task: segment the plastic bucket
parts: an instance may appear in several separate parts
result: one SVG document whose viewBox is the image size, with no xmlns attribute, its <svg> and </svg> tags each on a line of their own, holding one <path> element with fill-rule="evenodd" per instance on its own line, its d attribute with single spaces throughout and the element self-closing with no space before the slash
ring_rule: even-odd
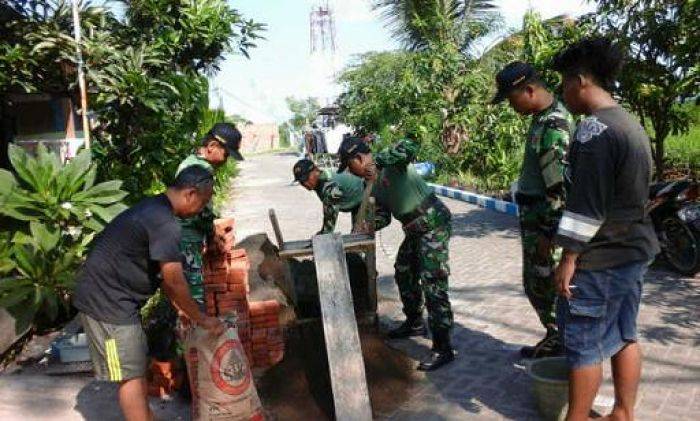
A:
<svg viewBox="0 0 700 421">
<path fill-rule="evenodd" d="M 533 390 L 539 410 L 544 419 L 550 421 L 563 421 L 565 417 L 568 404 L 568 377 L 569 369 L 565 357 L 554 357 L 534 360 L 527 371 L 533 382 Z"/>
</svg>

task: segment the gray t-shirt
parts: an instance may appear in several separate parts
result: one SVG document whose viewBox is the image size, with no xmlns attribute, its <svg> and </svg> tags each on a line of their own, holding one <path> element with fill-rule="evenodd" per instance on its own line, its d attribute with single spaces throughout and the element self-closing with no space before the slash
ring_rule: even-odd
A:
<svg viewBox="0 0 700 421">
<path fill-rule="evenodd" d="M 179 246 L 181 234 L 180 225 L 175 217 L 169 200 L 165 194 L 145 199 L 116 217 L 97 237 L 88 258 L 78 276 L 78 282 L 73 300 L 73 304 L 76 308 L 97 320 L 117 324 L 139 323 L 139 310 L 148 298 L 154 294 L 161 282 L 158 277 L 161 262 L 181 262 L 182 258 Z"/>
<path fill-rule="evenodd" d="M 618 106 L 598 110 L 579 123 L 569 153 L 569 163 L 565 180 L 567 193 L 566 207 L 559 225 L 556 242 L 566 249 L 580 253 L 578 267 L 582 269 L 598 270 L 651 259 L 659 252 L 659 246 L 650 219 L 645 213 L 645 205 L 648 200 L 649 188 L 652 172 L 652 160 L 649 140 L 641 125 L 627 112 Z"/>
</svg>

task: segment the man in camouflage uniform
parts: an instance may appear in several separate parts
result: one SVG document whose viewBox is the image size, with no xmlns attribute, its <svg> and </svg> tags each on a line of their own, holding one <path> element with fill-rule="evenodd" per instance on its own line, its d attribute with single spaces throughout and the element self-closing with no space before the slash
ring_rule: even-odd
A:
<svg viewBox="0 0 700 421">
<path fill-rule="evenodd" d="M 555 303 L 556 293 L 552 278 L 555 266 L 562 252 L 552 244 L 564 205 L 564 180 L 565 158 L 572 122 L 571 116 L 563 105 L 547 89 L 532 66 L 516 61 L 506 66 L 496 77 L 498 88 L 494 103 L 507 99 L 514 110 L 522 115 L 533 115 L 525 146 L 525 152 L 516 195 L 519 210 L 523 256 L 523 282 L 525 293 L 547 332 L 544 339 L 534 346 L 522 347 L 521 354 L 527 358 L 537 358 L 562 354 L 562 349 L 555 323 Z"/>
<path fill-rule="evenodd" d="M 405 338 L 411 336 L 425 335 L 427 330 L 422 315 L 424 303 L 427 308 L 433 343 L 432 353 L 419 364 L 418 369 L 424 371 L 432 371 L 454 360 L 454 353 L 450 339 L 450 332 L 453 325 L 453 316 L 448 295 L 448 277 L 450 272 L 448 262 L 448 249 L 451 232 L 451 214 L 447 207 L 436 197 L 430 188 L 410 164 L 416 157 L 419 145 L 410 139 L 403 140 L 392 147 L 373 156 L 367 144 L 359 138 L 348 138 L 342 142 L 339 152 L 341 161 L 339 173 L 348 167 L 352 173 L 365 179 L 367 183 L 372 183 L 372 193 L 377 205 L 375 222 L 377 230 L 389 225 L 392 216 L 402 223 L 405 237 L 400 247 L 395 265 L 395 277 L 399 290 L 406 319 L 398 328 L 392 330 L 387 334 L 391 338 Z"/>
<path fill-rule="evenodd" d="M 212 205 L 210 201 L 201 212 L 193 217 L 184 219 L 179 219 L 181 228 L 181 236 L 180 249 L 183 256 L 183 272 L 188 283 L 192 297 L 203 309 L 204 301 L 203 275 L 202 271 L 203 249 L 208 240 L 212 239 L 213 229 L 213 222 L 216 217 L 213 211 Z M 243 159 L 239 151 L 241 138 L 241 134 L 233 125 L 226 123 L 216 123 L 204 137 L 196 153 L 188 156 L 180 163 L 175 176 L 179 175 L 184 169 L 194 166 L 199 166 L 212 173 L 230 157 L 239 160 Z M 166 298 L 162 296 L 155 303 L 153 309 L 144 321 L 149 344 L 149 351 L 151 356 L 161 359 L 171 359 L 177 352 L 177 340 L 176 336 L 177 312 Z M 208 246 L 218 247 L 214 243 Z"/>
<path fill-rule="evenodd" d="M 190 292 L 195 300 L 203 306 L 204 300 L 202 265 L 202 254 L 205 243 L 213 236 L 213 222 L 216 217 L 210 201 L 205 208 L 196 216 L 180 220 L 182 231 L 180 247 L 184 258 L 183 270 L 190 286 Z M 197 153 L 190 155 L 182 161 L 177 170 L 176 175 L 186 168 L 195 165 L 200 166 L 214 173 L 216 168 L 224 164 L 229 156 L 237 160 L 244 160 L 239 151 L 242 135 L 235 126 L 227 123 L 216 123 L 202 141 Z"/>
<path fill-rule="evenodd" d="M 328 170 L 322 171 L 310 159 L 301 159 L 293 167 L 294 179 L 307 189 L 316 193 L 323 205 L 323 225 L 318 234 L 332 233 L 335 228 L 339 212 L 350 212 L 352 216 L 352 222 L 354 227 L 361 202 L 363 197 L 364 183 L 360 178 L 348 173 L 339 173 Z"/>
</svg>

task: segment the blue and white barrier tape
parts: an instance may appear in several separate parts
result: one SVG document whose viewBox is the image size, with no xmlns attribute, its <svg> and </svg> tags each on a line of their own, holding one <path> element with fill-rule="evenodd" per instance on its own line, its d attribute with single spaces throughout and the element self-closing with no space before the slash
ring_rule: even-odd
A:
<svg viewBox="0 0 700 421">
<path fill-rule="evenodd" d="M 434 189 L 435 194 L 474 204 L 484 208 L 514 216 L 518 216 L 518 207 L 516 204 L 461 190 L 447 187 L 435 184 L 429 183 L 429 186 Z"/>
</svg>

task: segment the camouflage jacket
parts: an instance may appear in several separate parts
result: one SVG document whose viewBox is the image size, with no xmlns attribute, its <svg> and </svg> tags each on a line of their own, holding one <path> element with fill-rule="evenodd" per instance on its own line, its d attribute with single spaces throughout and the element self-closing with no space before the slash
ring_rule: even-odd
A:
<svg viewBox="0 0 700 421">
<path fill-rule="evenodd" d="M 372 194 L 375 198 L 377 206 L 375 220 L 376 229 L 380 229 L 388 225 L 391 220 L 391 215 L 398 218 L 413 211 L 425 201 L 429 196 L 433 194 L 431 189 L 410 163 L 415 160 L 419 149 L 419 143 L 408 139 L 403 139 L 391 147 L 378 153 L 374 157 L 379 173 L 373 187 Z"/>
<path fill-rule="evenodd" d="M 334 231 L 339 212 L 352 212 L 356 211 L 362 201 L 364 186 L 362 179 L 353 175 L 348 172 L 344 172 L 339 174 L 331 171 L 322 171 L 317 188 L 315 190 L 323 205 L 323 215 L 324 213 L 323 225 L 320 233 L 329 233 Z"/>
<path fill-rule="evenodd" d="M 566 153 L 569 145 L 570 133 L 573 123 L 571 116 L 560 101 L 555 100 L 551 106 L 533 117 L 526 142 L 523 162 L 518 184 L 518 191 L 521 195 L 533 198 L 541 198 L 547 203 L 546 210 L 555 220 L 559 218 L 565 199 L 564 177 Z"/>
</svg>

